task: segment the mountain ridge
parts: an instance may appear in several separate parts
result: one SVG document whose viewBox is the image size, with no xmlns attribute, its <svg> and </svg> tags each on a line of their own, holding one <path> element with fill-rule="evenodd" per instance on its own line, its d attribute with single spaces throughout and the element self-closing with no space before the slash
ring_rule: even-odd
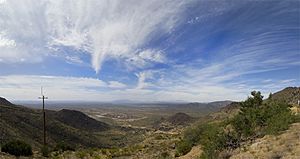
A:
<svg viewBox="0 0 300 159">
<path fill-rule="evenodd" d="M 49 110 L 45 110 L 46 114 L 46 126 L 47 140 L 50 145 L 56 145 L 54 144 L 63 141 L 69 144 L 79 145 L 85 147 L 91 147 L 89 146 L 100 147 L 105 146 L 96 135 L 91 132 L 95 132 L 93 131 L 102 132 L 110 129 L 110 126 L 108 124 L 101 122 L 89 117 L 81 112 L 75 111 L 71 114 L 61 113 L 57 113 L 56 111 Z M 24 140 L 30 143 L 35 143 L 34 145 L 38 147 L 42 145 L 42 132 L 43 128 L 42 121 L 42 110 L 38 109 L 33 109 L 21 106 L 15 105 L 12 108 L 11 104 L 4 105 L 0 105 L 0 114 L 1 118 L 0 125 L 0 143 L 4 143 L 13 139 L 19 139 Z M 62 116 L 65 119 L 73 119 L 72 114 L 76 115 L 80 114 L 74 122 L 79 122 L 81 119 L 83 124 L 79 124 L 76 126 L 68 120 L 65 123 L 59 120 Z"/>
<path fill-rule="evenodd" d="M 9 101 L 6 99 L 2 97 L 0 97 L 0 105 L 12 106 L 15 104 L 13 104 Z"/>
</svg>

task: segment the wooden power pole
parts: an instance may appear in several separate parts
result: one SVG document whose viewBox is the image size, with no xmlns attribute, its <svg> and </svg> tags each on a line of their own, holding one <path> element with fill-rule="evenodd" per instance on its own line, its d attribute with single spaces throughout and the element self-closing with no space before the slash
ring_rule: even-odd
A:
<svg viewBox="0 0 300 159">
<path fill-rule="evenodd" d="M 43 119 L 43 145 L 46 146 L 46 123 L 45 108 L 45 99 L 48 99 L 48 97 L 45 97 L 43 93 L 43 87 L 41 87 L 41 97 L 38 98 L 41 99 L 42 99 L 42 105 Z"/>
</svg>

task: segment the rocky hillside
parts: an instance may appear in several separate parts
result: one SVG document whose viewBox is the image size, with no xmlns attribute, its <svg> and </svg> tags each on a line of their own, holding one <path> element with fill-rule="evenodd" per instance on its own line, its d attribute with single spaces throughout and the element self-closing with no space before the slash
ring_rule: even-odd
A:
<svg viewBox="0 0 300 159">
<path fill-rule="evenodd" d="M 280 91 L 275 93 L 272 95 L 272 99 L 282 101 L 286 101 L 291 104 L 297 104 L 300 99 L 300 87 L 288 87 Z"/>
<path fill-rule="evenodd" d="M 4 98 L 2 97 L 0 97 L 0 105 L 12 106 L 15 104 L 13 104 Z"/>
<path fill-rule="evenodd" d="M 277 136 L 272 135 L 268 135 L 262 138 L 256 139 L 252 144 L 246 145 L 243 147 L 238 149 L 233 152 L 234 155 L 229 158 L 233 159 L 237 159 L 246 158 L 250 159 L 254 158 L 269 159 L 275 159 L 279 158 L 288 159 L 293 159 L 300 158 L 300 123 L 295 123 L 290 126 L 290 128 L 283 133 Z"/>
<path fill-rule="evenodd" d="M 238 102 L 233 102 L 231 103 L 226 106 L 221 108 L 220 111 L 213 113 L 210 114 L 209 117 L 214 120 L 221 120 L 232 117 L 237 114 L 238 114 L 240 107 L 240 103 Z"/>
</svg>

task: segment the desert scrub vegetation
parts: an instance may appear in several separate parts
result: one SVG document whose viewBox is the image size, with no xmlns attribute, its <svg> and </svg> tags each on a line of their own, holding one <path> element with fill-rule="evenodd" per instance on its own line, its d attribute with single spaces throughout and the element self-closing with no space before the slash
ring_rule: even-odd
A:
<svg viewBox="0 0 300 159">
<path fill-rule="evenodd" d="M 47 146 L 42 146 L 40 150 L 40 153 L 45 157 L 49 157 L 50 153 L 51 154 L 55 156 L 59 156 L 57 155 L 61 154 L 66 151 L 75 151 L 75 146 L 73 146 L 64 142 L 65 141 L 63 141 L 56 143 L 57 144 L 53 147 Z"/>
<path fill-rule="evenodd" d="M 230 119 L 219 122 L 213 122 L 201 124 L 190 128 L 186 130 L 181 141 L 176 144 L 176 155 L 179 156 L 183 155 L 189 152 L 193 146 L 201 144 L 203 151 L 201 158 L 205 159 L 224 158 L 230 157 L 230 152 L 234 149 L 238 148 L 243 143 L 265 135 L 272 134 L 278 134 L 284 130 L 288 129 L 288 128 L 291 123 L 299 121 L 299 117 L 292 114 L 290 109 L 290 105 L 286 102 L 272 100 L 271 95 L 265 102 L 260 92 L 253 91 L 248 99 L 240 103 L 241 107 L 239 113 Z"/>
<path fill-rule="evenodd" d="M 53 150 L 54 151 L 62 151 L 60 152 L 67 151 L 75 151 L 75 146 L 73 146 L 62 141 L 60 142 L 58 142 L 55 146 Z"/>
<path fill-rule="evenodd" d="M 187 140 L 182 140 L 177 143 L 176 144 L 176 150 L 175 157 L 181 156 L 186 154 L 187 153 L 192 149 L 193 143 L 191 141 Z"/>
<path fill-rule="evenodd" d="M 49 157 L 49 155 L 51 152 L 48 146 L 42 146 L 40 150 L 40 151 L 42 155 L 42 156 L 47 157 Z"/>
<path fill-rule="evenodd" d="M 33 154 L 31 145 L 30 145 L 23 141 L 17 140 L 13 140 L 15 141 L 11 141 L 5 144 L 1 147 L 1 151 L 7 153 L 12 154 L 10 155 L 21 156 L 31 156 Z"/>
<path fill-rule="evenodd" d="M 241 103 L 241 108 L 239 114 L 234 117 L 231 122 L 235 130 L 240 136 L 242 139 L 253 138 L 263 136 L 269 134 L 278 134 L 279 132 L 288 128 L 289 124 L 293 123 L 295 116 L 291 114 L 290 105 L 284 102 L 278 101 L 273 101 L 271 96 L 263 104 L 263 97 L 260 92 L 253 91 L 251 93 L 252 97 L 250 97 L 245 101 Z"/>
</svg>

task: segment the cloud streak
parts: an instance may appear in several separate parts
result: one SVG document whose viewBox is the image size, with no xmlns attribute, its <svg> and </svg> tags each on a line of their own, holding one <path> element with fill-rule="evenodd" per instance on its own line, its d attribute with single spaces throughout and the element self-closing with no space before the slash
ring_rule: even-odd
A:
<svg viewBox="0 0 300 159">
<path fill-rule="evenodd" d="M 256 85 L 248 86 L 241 83 L 236 83 L 234 87 L 227 85 L 228 86 L 209 82 L 205 84 L 198 83 L 190 84 L 178 82 L 171 85 L 164 85 L 164 89 L 155 90 L 148 87 L 144 84 L 138 88 L 135 86 L 128 86 L 118 81 L 113 81 L 105 82 L 95 78 L 73 77 L 51 76 L 16 75 L 10 75 L 8 76 L 0 76 L 0 88 L 1 96 L 7 97 L 8 99 L 27 100 L 37 100 L 37 97 L 40 93 L 40 87 L 44 86 L 44 93 L 52 100 L 73 100 L 109 102 L 116 100 L 132 100 L 142 102 L 149 102 L 164 101 L 168 102 L 173 101 L 189 101 L 206 102 L 220 100 L 238 100 L 245 99 L 251 90 L 262 90 L 266 96 L 271 92 L 277 91 L 296 82 L 294 79 L 279 80 L 256 82 Z M 156 88 L 160 86 L 159 83 L 155 83 Z M 142 80 L 147 80 L 146 78 Z"/>
<path fill-rule="evenodd" d="M 191 3 L 191 1 L 166 0 L 162 1 L 157 0 L 151 1 L 119 1 L 115 0 L 109 1 L 95 1 L 91 0 L 67 1 L 41 1 L 25 0 L 23 1 L 11 0 L 2 2 L 0 13 L 0 30 L 7 35 L 7 39 L 0 36 L 0 44 L 1 50 L 6 49 L 0 52 L 0 58 L 5 61 L 18 62 L 20 58 L 24 59 L 23 62 L 32 62 L 31 57 L 39 57 L 33 62 L 38 62 L 46 56 L 60 53 L 58 48 L 66 47 L 90 54 L 91 58 L 91 64 L 95 71 L 100 72 L 102 63 L 108 58 L 127 59 L 127 62 L 133 61 L 133 65 L 137 62 L 148 60 L 151 62 L 162 62 L 160 51 L 155 52 L 147 49 L 147 43 L 156 38 L 173 31 L 182 21 L 182 14 L 185 9 L 186 5 Z M 8 59 L 7 54 L 13 54 L 14 59 Z M 152 61 L 148 58 L 155 58 Z M 136 61 L 129 59 L 138 59 Z"/>
</svg>

